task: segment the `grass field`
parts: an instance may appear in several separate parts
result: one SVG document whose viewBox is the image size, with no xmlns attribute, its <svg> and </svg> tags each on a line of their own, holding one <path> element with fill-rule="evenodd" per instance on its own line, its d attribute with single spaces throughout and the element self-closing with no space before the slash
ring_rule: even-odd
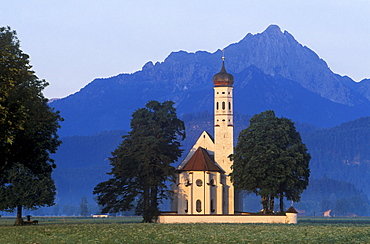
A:
<svg viewBox="0 0 370 244">
<path fill-rule="evenodd" d="M 43 218 L 39 217 L 39 225 L 33 226 L 22 226 L 18 227 L 12 226 L 15 219 L 5 218 L 0 218 L 0 243 L 289 243 L 370 243 L 370 218 L 300 218 L 298 225 L 272 224 L 146 224 L 140 223 L 140 218 L 132 218 L 122 217 L 101 219 L 91 218 Z"/>
</svg>

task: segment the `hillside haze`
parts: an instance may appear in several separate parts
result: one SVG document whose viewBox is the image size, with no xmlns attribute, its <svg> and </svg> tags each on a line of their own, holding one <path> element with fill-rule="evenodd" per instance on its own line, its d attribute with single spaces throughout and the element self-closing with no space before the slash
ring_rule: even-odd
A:
<svg viewBox="0 0 370 244">
<path fill-rule="evenodd" d="M 324 127 L 328 127 L 361 117 L 370 115 L 369 88 L 369 80 L 365 80 L 360 83 L 355 83 L 352 79 L 334 74 L 323 60 L 311 50 L 297 42 L 292 35 L 287 32 L 282 32 L 278 26 L 272 24 L 262 33 L 253 35 L 249 34 L 240 41 L 225 48 L 226 61 L 226 70 L 235 76 L 234 92 L 235 113 L 252 115 L 272 108 L 278 116 L 288 117 L 295 121 L 309 123 Z M 183 51 L 173 52 L 161 63 L 147 62 L 141 70 L 131 74 L 121 74 L 107 79 L 96 79 L 78 92 L 65 98 L 53 101 L 50 105 L 60 111 L 65 120 L 60 131 L 60 136 L 89 135 L 103 131 L 120 129 L 129 130 L 129 123 L 132 112 L 136 109 L 144 106 L 148 100 L 173 100 L 176 104 L 179 115 L 205 111 L 213 112 L 213 87 L 212 76 L 220 71 L 222 51 L 212 53 L 201 51 L 190 53 Z"/>
</svg>

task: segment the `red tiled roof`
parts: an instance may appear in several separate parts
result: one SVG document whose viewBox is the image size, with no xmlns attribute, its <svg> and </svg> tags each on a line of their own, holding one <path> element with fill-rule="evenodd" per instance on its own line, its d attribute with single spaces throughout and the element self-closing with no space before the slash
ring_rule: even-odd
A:
<svg viewBox="0 0 370 244">
<path fill-rule="evenodd" d="M 209 171 L 224 172 L 220 167 L 216 165 L 214 161 L 213 161 L 205 148 L 199 147 L 193 155 L 189 160 L 179 171 Z"/>
</svg>

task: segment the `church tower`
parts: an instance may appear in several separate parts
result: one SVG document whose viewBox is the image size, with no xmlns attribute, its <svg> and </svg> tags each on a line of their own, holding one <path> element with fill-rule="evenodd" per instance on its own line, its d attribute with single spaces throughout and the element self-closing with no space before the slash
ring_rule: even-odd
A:
<svg viewBox="0 0 370 244">
<path fill-rule="evenodd" d="M 233 154 L 233 87 L 234 79 L 232 75 L 226 72 L 225 65 L 223 56 L 221 71 L 213 76 L 214 89 L 214 138 L 205 131 L 200 136 L 186 157 L 176 170 L 178 174 L 177 183 L 173 190 L 174 194 L 172 205 L 172 210 L 179 214 L 190 215 L 209 214 L 222 215 L 234 214 L 235 210 L 240 211 L 240 203 L 239 194 L 234 193 L 234 188 L 229 176 L 231 172 L 232 160 L 231 162 L 228 155 Z"/>
<path fill-rule="evenodd" d="M 222 167 L 225 172 L 223 195 L 223 214 L 234 214 L 234 187 L 230 180 L 230 176 L 232 163 L 228 157 L 233 151 L 234 146 L 233 141 L 233 89 L 234 77 L 230 74 L 226 72 L 224 61 L 224 56 L 222 59 L 222 67 L 220 72 L 214 75 L 213 79 L 214 85 L 214 141 L 215 145 L 214 150 L 214 158 L 216 163 Z"/>
</svg>

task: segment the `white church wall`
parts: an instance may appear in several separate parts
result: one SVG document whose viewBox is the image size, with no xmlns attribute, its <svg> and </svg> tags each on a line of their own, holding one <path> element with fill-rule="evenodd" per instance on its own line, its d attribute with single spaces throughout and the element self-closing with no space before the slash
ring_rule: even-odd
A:
<svg viewBox="0 0 370 244">
<path fill-rule="evenodd" d="M 160 215 L 158 219 L 158 223 L 270 223 L 293 224 L 297 224 L 297 214 L 292 212 L 289 216 L 287 212 L 287 215 L 276 216 L 272 215 L 246 216 L 248 215 L 180 215 L 182 216 L 174 215 Z"/>
</svg>

